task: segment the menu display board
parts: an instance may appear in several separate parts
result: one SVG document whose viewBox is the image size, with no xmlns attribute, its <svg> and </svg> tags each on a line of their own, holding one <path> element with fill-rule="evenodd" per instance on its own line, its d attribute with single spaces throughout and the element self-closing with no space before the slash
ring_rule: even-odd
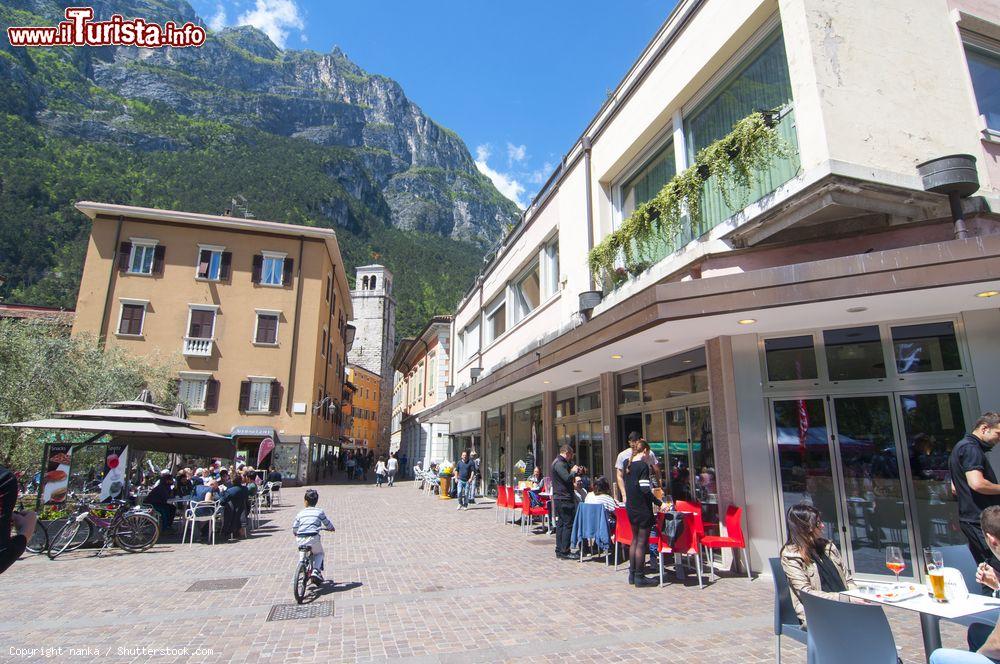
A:
<svg viewBox="0 0 1000 664">
<path fill-rule="evenodd" d="M 46 464 L 42 479 L 42 504 L 63 503 L 66 499 L 71 464 L 72 446 L 68 444 L 50 444 L 47 448 Z"/>
</svg>

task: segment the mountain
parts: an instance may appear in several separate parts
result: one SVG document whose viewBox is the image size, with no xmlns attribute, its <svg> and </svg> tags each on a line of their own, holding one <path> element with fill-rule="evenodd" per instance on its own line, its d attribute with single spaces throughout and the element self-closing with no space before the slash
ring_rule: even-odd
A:
<svg viewBox="0 0 1000 664">
<path fill-rule="evenodd" d="M 85 199 L 213 213 L 233 205 L 263 219 L 336 228 L 349 268 L 377 260 L 396 273 L 399 335 L 414 333 L 432 314 L 450 311 L 478 270 L 484 252 L 518 216 L 518 210 L 477 169 L 463 140 L 425 115 L 394 80 L 362 70 L 337 48 L 328 53 L 279 49 L 262 31 L 246 26 L 212 32 L 203 47 L 182 49 L 94 48 L 15 48 L 0 39 L 0 273 L 8 278 L 2 294 L 10 301 L 73 307 L 89 225 L 71 203 Z M 100 0 L 93 5 L 100 20 L 117 13 L 158 22 L 203 22 L 184 0 Z M 12 25 L 55 25 L 71 3 L 48 0 L 0 0 L 0 30 Z"/>
</svg>

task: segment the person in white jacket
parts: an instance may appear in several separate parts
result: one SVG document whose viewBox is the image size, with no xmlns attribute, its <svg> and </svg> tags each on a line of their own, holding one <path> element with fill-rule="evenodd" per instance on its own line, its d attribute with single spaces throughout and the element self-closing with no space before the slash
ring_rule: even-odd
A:
<svg viewBox="0 0 1000 664">
<path fill-rule="evenodd" d="M 390 454 L 390 455 L 386 464 L 386 470 L 388 481 L 388 486 L 391 487 L 394 485 L 394 479 L 398 469 L 399 464 L 395 454 Z"/>
</svg>

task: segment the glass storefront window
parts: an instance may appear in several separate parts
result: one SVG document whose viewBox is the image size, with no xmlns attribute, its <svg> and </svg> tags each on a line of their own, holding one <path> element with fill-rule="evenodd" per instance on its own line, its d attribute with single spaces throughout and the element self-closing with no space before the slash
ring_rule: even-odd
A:
<svg viewBox="0 0 1000 664">
<path fill-rule="evenodd" d="M 798 336 L 768 339 L 764 341 L 768 381 L 783 381 L 809 379 L 816 379 L 818 375 L 813 339 L 811 335 Z"/>
<path fill-rule="evenodd" d="M 575 387 L 556 391 L 555 416 L 557 419 L 571 416 L 575 414 Z"/>
<path fill-rule="evenodd" d="M 599 380 L 579 386 L 579 394 L 577 404 L 578 412 L 583 412 L 600 409 L 601 405 Z"/>
<path fill-rule="evenodd" d="M 488 491 L 494 492 L 497 486 L 506 481 L 505 467 L 506 459 L 505 422 L 502 408 L 487 412 L 486 431 L 484 445 L 485 465 L 484 476 L 489 478 Z"/>
<path fill-rule="evenodd" d="M 532 473 L 534 468 L 541 460 L 541 446 L 542 418 L 541 397 L 514 403 L 513 416 L 513 439 L 511 443 L 514 462 L 514 477 L 519 480 L 523 479 Z"/>
<path fill-rule="evenodd" d="M 642 395 L 644 403 L 708 390 L 708 379 L 704 349 L 703 347 L 654 362 L 642 367 Z"/>
<path fill-rule="evenodd" d="M 823 332 L 829 374 L 832 381 L 886 378 L 886 370 L 878 325 L 860 327 L 829 330 Z"/>
<path fill-rule="evenodd" d="M 640 399 L 638 370 L 632 370 L 621 373 L 618 377 L 618 401 L 619 405 L 634 403 L 638 403 Z"/>
<path fill-rule="evenodd" d="M 939 371 L 958 371 L 962 368 L 958 344 L 953 323 L 948 321 L 943 322 L 896 326 L 891 328 L 896 366 L 898 374 L 906 374 Z"/>
</svg>

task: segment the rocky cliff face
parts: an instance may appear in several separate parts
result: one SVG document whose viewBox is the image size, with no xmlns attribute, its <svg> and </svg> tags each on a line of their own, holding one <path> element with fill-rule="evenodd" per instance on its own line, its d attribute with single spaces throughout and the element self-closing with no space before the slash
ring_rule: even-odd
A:
<svg viewBox="0 0 1000 664">
<path fill-rule="evenodd" d="M 151 50 L 128 48 L 77 49 L 71 56 L 81 85 L 38 88 L 22 53 L 8 52 L 15 57 L 0 60 L 0 75 L 20 82 L 24 93 L 19 112 L 58 134 L 123 145 L 139 151 L 185 150 L 202 146 L 206 141 L 225 140 L 227 127 L 249 128 L 277 136 L 302 139 L 333 150 L 323 171 L 374 216 L 394 228 L 423 231 L 487 246 L 519 212 L 514 204 L 500 195 L 486 177 L 480 175 L 462 139 L 425 115 L 392 79 L 363 71 L 338 49 L 325 53 L 279 49 L 263 32 L 244 26 L 213 33 L 201 48 Z M 202 22 L 184 0 L 100 0 L 93 5 L 101 19 L 115 13 L 152 19 Z M 7 5 L 57 22 L 66 3 L 43 0 L 13 0 Z M 360 231 L 362 224 L 353 208 L 342 201 L 324 206 L 331 224 Z M 211 128 L 210 135 L 191 130 L 189 118 Z"/>
</svg>

